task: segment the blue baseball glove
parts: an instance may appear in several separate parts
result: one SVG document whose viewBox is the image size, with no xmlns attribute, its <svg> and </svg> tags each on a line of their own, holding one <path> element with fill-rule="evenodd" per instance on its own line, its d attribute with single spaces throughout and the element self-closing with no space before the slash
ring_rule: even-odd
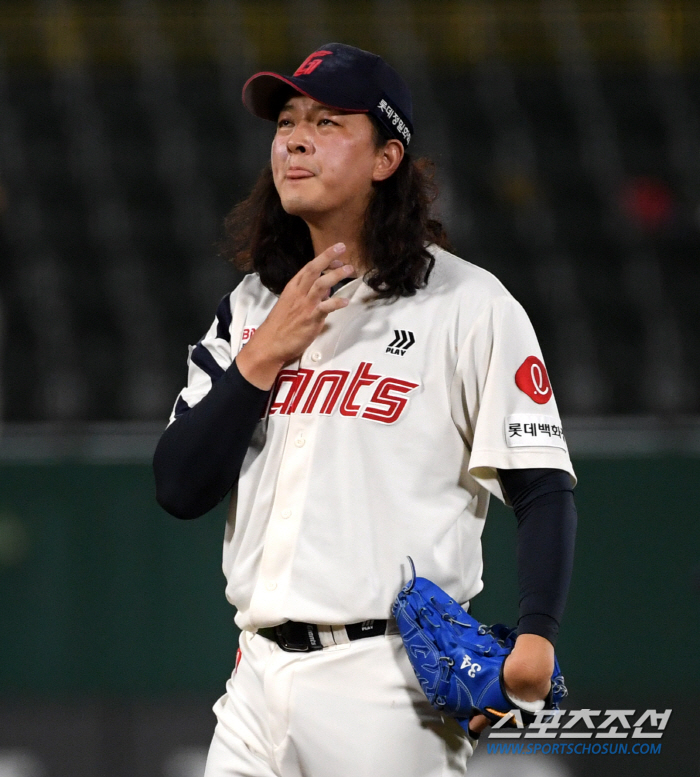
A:
<svg viewBox="0 0 700 777">
<path fill-rule="evenodd" d="M 487 626 L 479 623 L 445 592 L 429 580 L 415 576 L 415 567 L 409 557 L 413 572 L 412 579 L 399 593 L 392 607 L 411 664 L 429 702 L 437 709 L 455 718 L 468 733 L 468 720 L 479 712 L 495 723 L 513 710 L 520 710 L 523 723 L 533 722 L 535 707 L 556 710 L 567 692 L 556 657 L 550 692 L 544 702 L 529 709 L 511 700 L 504 689 L 503 668 L 505 659 L 515 645 L 516 631 L 501 624 Z"/>
</svg>

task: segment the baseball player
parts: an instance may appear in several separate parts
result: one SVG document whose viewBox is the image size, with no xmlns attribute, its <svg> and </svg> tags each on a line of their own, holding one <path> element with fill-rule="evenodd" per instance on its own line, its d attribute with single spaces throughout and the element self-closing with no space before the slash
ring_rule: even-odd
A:
<svg viewBox="0 0 700 777">
<path fill-rule="evenodd" d="M 206 777 L 336 777 L 340 775 L 462 775 L 485 719 L 475 716 L 468 732 L 429 705 L 412 670 L 390 610 L 409 573 L 408 561 L 465 606 L 482 589 L 481 535 L 491 494 L 512 504 L 518 520 L 518 564 L 521 602 L 517 641 L 504 666 L 504 681 L 512 699 L 535 706 L 549 691 L 556 637 L 570 578 L 576 517 L 572 492 L 574 476 L 552 390 L 533 329 L 523 309 L 493 275 L 448 252 L 441 224 L 429 217 L 430 183 L 426 168 L 408 155 L 413 131 L 411 96 L 402 78 L 377 55 L 334 42 L 311 54 L 291 76 L 260 72 L 245 83 L 242 101 L 253 114 L 276 123 L 270 162 L 251 193 L 227 220 L 231 251 L 238 266 L 252 271 L 220 304 L 210 330 L 190 351 L 188 378 L 154 456 L 158 501 L 177 518 L 200 517 L 231 492 L 223 555 L 226 588 L 241 634 L 236 668 L 215 708 L 218 722 L 207 761 Z"/>
</svg>

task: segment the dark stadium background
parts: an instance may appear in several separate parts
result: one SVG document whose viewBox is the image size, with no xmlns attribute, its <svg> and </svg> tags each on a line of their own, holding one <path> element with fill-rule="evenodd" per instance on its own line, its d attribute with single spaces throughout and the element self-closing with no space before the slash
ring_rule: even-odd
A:
<svg viewBox="0 0 700 777">
<path fill-rule="evenodd" d="M 570 688 L 569 708 L 674 710 L 657 756 L 502 757 L 479 752 L 471 775 L 688 775 L 700 772 L 700 752 L 692 714 L 700 691 L 697 666 L 700 593 L 700 511 L 697 505 L 700 419 L 700 4 L 687 0 L 363 0 L 359 2 L 323 0 L 93 0 L 1 0 L 0 25 L 0 777 L 198 777 L 215 720 L 210 710 L 233 666 L 237 638 L 220 571 L 223 509 L 193 523 L 176 522 L 155 505 L 149 458 L 185 376 L 186 348 L 204 334 L 220 299 L 240 278 L 217 254 L 224 215 L 248 190 L 267 156 L 272 129 L 243 112 L 239 92 L 246 77 L 261 68 L 291 72 L 315 47 L 335 39 L 380 52 L 404 74 L 414 93 L 417 152 L 435 159 L 441 192 L 440 212 L 458 254 L 495 272 L 526 308 L 538 331 L 578 473 L 579 540 L 574 581 L 558 650 Z M 481 620 L 513 620 L 517 611 L 513 516 L 495 504 L 485 530 L 486 590 L 473 603 Z"/>
</svg>

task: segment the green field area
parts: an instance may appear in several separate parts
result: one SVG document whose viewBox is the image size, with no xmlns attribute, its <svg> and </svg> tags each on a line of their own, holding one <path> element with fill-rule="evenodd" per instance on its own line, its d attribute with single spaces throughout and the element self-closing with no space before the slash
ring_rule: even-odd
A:
<svg viewBox="0 0 700 777">
<path fill-rule="evenodd" d="M 19 463 L 0 466 L 0 589 L 3 638 L 0 642 L 0 686 L 7 695 L 111 695 L 154 698 L 175 693 L 212 694 L 221 688 L 233 665 L 237 638 L 232 609 L 224 599 L 224 580 L 220 564 L 224 517 L 223 505 L 197 522 L 180 522 L 168 516 L 155 503 L 151 472 L 148 464 Z M 700 510 L 696 501 L 698 458 L 666 457 L 577 459 L 579 528 L 575 573 L 558 651 L 572 693 L 615 693 L 632 702 L 641 692 L 651 707 L 655 694 L 675 686 L 675 678 L 684 677 L 684 690 L 697 697 L 700 675 L 687 672 L 685 651 L 666 651 L 660 660 L 658 633 L 676 629 L 684 644 L 700 643 L 697 613 L 700 602 Z M 483 621 L 514 621 L 517 615 L 517 586 L 515 564 L 515 519 L 511 511 L 494 502 L 484 531 L 485 589 L 473 602 L 474 615 Z"/>
</svg>

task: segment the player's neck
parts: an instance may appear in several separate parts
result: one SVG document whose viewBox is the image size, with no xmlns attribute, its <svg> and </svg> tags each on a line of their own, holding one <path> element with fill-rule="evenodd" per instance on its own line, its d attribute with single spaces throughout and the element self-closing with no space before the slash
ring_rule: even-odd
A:
<svg viewBox="0 0 700 777">
<path fill-rule="evenodd" d="M 310 231 L 315 257 L 334 244 L 341 242 L 345 244 L 346 250 L 341 258 L 343 262 L 353 265 L 356 269 L 356 275 L 360 277 L 368 268 L 363 256 L 363 250 L 361 238 L 361 224 L 346 223 L 334 219 L 333 223 L 315 224 L 307 222 Z"/>
</svg>

